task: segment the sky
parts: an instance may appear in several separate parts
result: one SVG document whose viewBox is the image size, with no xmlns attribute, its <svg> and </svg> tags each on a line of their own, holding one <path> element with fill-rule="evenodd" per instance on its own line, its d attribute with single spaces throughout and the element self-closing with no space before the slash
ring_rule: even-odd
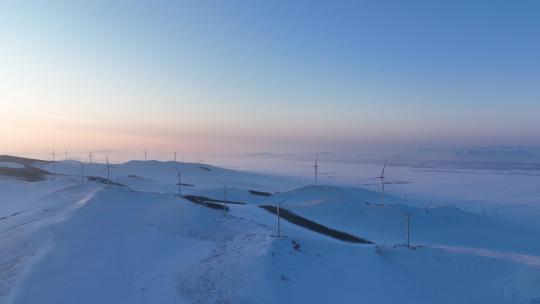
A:
<svg viewBox="0 0 540 304">
<path fill-rule="evenodd" d="M 137 151 L 148 148 L 163 151 L 179 150 L 186 154 L 303 151 L 355 150 L 370 146 L 415 147 L 485 145 L 540 146 L 540 1 L 351 1 L 255 0 L 235 1 L 7 1 L 0 2 L 0 151 L 68 149 L 103 149 Z"/>
</svg>

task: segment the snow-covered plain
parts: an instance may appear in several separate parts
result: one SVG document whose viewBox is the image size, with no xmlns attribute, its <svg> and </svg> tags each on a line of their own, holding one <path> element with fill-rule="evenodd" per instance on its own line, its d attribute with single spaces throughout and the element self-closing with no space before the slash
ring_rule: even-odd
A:
<svg viewBox="0 0 540 304">
<path fill-rule="evenodd" d="M 109 188 L 103 181 L 89 176 L 106 177 L 105 165 L 96 163 L 85 165 L 83 185 L 80 176 L 81 168 L 78 162 L 62 161 L 55 164 L 56 175 L 46 175 L 42 181 L 31 182 L 0 175 L 0 303 L 360 303 L 540 303 L 540 225 L 536 224 L 538 211 L 532 203 L 522 210 L 512 204 L 515 214 L 480 212 L 459 204 L 430 204 L 431 193 L 404 191 L 407 184 L 394 183 L 387 186 L 388 193 L 382 203 L 373 181 L 354 186 L 331 182 L 316 186 L 308 179 L 230 170 L 204 164 L 149 161 L 131 161 L 110 168 L 111 178 L 116 184 Z M 276 237 L 277 217 L 258 206 L 272 205 L 277 201 L 284 201 L 281 207 L 324 226 L 370 240 L 373 244 L 344 242 L 281 219 L 282 238 Z M 227 204 L 229 212 L 205 207 L 178 196 L 177 172 L 181 172 L 183 195 L 196 195 L 218 200 L 236 201 L 245 204 Z M 405 246 L 405 214 L 411 214 L 412 249 Z M 51 172 L 52 163 L 38 162 L 35 167 Z M 272 196 L 253 195 L 249 190 L 271 192 Z M 494 177 L 487 172 L 488 190 Z M 520 209 L 525 217 L 515 217 Z M 501 201 L 493 204 L 501 209 Z M 443 196 L 451 197 L 446 189 Z M 403 193 L 410 194 L 406 201 Z"/>
</svg>

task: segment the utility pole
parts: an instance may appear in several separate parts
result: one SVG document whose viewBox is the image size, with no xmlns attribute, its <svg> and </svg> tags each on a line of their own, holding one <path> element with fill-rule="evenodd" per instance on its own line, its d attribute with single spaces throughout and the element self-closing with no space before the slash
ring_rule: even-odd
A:
<svg viewBox="0 0 540 304">
<path fill-rule="evenodd" d="M 68 152 L 66 148 L 65 150 L 65 159 L 67 162 L 68 158 Z"/>
<path fill-rule="evenodd" d="M 177 151 L 174 151 L 174 162 L 178 161 L 177 160 Z"/>
</svg>

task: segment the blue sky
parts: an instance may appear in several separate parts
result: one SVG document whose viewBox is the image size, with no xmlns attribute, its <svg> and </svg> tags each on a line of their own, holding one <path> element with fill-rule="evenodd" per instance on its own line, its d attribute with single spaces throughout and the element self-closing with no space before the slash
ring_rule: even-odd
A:
<svg viewBox="0 0 540 304">
<path fill-rule="evenodd" d="M 1 134 L 2 148 L 65 146 L 134 149 L 147 146 L 169 149 L 181 146 L 188 150 L 223 150 L 238 151 L 323 149 L 387 144 L 412 146 L 463 145 L 540 145 L 540 17 L 540 3 L 536 1 L 114 1 L 6 1 L 0 4 L 0 67 Z"/>
</svg>

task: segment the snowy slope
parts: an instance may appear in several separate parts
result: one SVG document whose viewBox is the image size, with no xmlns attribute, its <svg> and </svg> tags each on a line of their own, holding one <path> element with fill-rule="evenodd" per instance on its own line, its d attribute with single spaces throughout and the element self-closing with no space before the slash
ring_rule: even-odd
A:
<svg viewBox="0 0 540 304">
<path fill-rule="evenodd" d="M 123 186 L 106 187 L 102 180 L 89 181 L 88 176 L 106 177 L 104 164 L 91 164 L 84 167 L 84 185 L 80 184 L 80 165 L 72 160 L 55 163 L 56 175 L 49 174 L 44 180 L 31 182 L 0 176 L 0 303 L 359 303 L 540 303 L 540 246 L 537 241 L 538 225 L 516 222 L 502 216 L 481 215 L 452 207 L 425 208 L 414 202 L 406 203 L 400 198 L 387 194 L 382 204 L 379 193 L 355 187 L 329 186 L 307 186 L 304 180 L 230 170 L 202 164 L 147 161 L 135 161 L 115 165 L 111 172 L 112 181 Z M 281 219 L 281 238 L 276 237 L 277 216 L 259 207 L 284 200 L 282 208 L 324 226 L 370 240 L 376 244 L 348 243 Z M 228 213 L 197 204 L 177 196 L 177 170 L 182 173 L 182 193 L 220 200 L 225 198 L 225 177 L 227 199 L 245 204 L 228 204 Z M 404 214 L 411 214 L 412 248 L 401 246 L 405 240 Z M 35 165 L 51 173 L 53 164 L 44 162 Z M 249 190 L 269 192 L 272 196 L 253 195 Z"/>
</svg>

